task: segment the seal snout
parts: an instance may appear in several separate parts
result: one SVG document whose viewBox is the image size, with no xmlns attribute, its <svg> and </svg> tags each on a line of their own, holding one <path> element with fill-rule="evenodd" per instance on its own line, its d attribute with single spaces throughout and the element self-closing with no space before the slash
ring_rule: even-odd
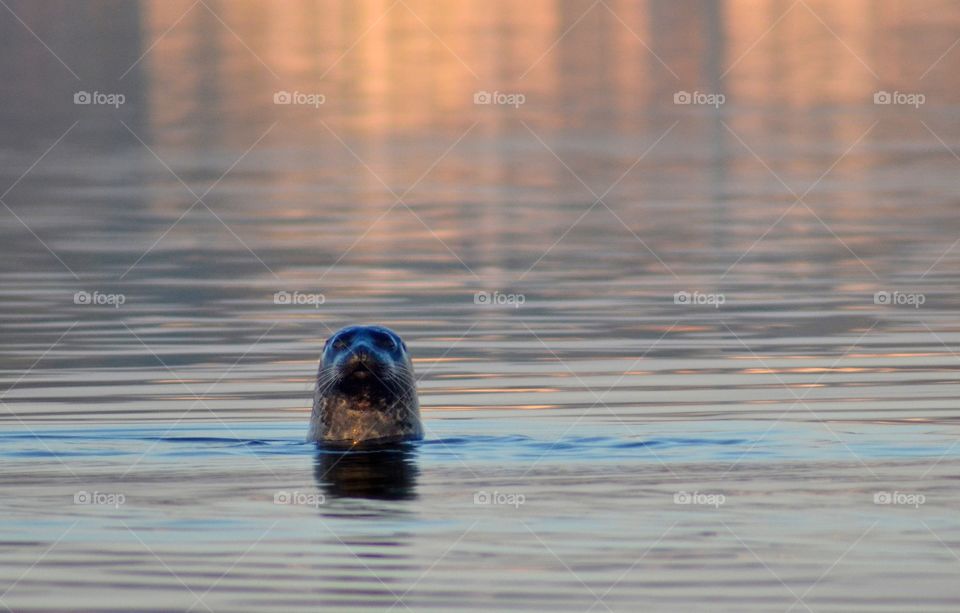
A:
<svg viewBox="0 0 960 613">
<path fill-rule="evenodd" d="M 382 370 L 382 366 L 372 353 L 364 348 L 360 348 L 351 353 L 345 360 L 343 367 L 343 372 L 348 376 L 359 379 L 365 379 L 373 375 L 378 371 Z"/>
</svg>

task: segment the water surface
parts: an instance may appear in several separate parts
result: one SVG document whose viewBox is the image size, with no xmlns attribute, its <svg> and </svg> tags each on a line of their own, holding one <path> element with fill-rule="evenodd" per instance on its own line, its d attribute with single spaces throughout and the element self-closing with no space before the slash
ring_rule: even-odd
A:
<svg viewBox="0 0 960 613">
<path fill-rule="evenodd" d="M 0 603 L 13 611 L 362 610 L 956 610 L 960 600 L 958 357 L 957 70 L 960 11 L 950 3 L 694 2 L 508 3 L 244 2 L 11 2 L 0 14 L 0 201 L 0 494 Z M 318 351 L 331 330 L 356 322 L 378 322 L 401 332 L 415 356 L 427 439 L 395 451 L 342 455 L 303 442 Z M 77 91 L 124 94 L 119 107 L 73 104 Z M 725 95 L 720 107 L 673 104 L 679 91 Z M 925 95 L 922 106 L 873 103 L 883 91 Z M 274 104 L 280 91 L 324 96 L 323 105 Z M 522 105 L 474 104 L 482 92 L 524 95 Z"/>
</svg>

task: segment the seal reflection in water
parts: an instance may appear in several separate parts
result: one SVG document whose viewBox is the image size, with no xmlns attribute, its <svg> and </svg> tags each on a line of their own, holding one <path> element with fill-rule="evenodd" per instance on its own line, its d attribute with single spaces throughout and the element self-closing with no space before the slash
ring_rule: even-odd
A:
<svg viewBox="0 0 960 613">
<path fill-rule="evenodd" d="M 315 478 L 319 488 L 330 498 L 359 498 L 377 500 L 411 500 L 417 497 L 416 488 L 419 471 L 415 459 L 415 450 L 410 444 L 400 444 L 390 448 L 371 451 L 340 451 L 322 450 L 317 453 L 314 469 Z"/>
<path fill-rule="evenodd" d="M 351 326 L 336 332 L 325 344 L 318 373 L 308 440 L 323 443 L 326 447 L 343 448 L 375 446 L 421 439 L 423 434 L 412 364 L 406 345 L 395 332 L 380 326 Z"/>
</svg>

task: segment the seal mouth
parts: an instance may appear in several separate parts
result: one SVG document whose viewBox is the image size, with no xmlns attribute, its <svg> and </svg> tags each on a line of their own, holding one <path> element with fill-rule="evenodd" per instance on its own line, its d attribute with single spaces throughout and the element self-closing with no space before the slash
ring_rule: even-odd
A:
<svg viewBox="0 0 960 613">
<path fill-rule="evenodd" d="M 378 410 L 390 404 L 393 392 L 390 386 L 386 381 L 384 371 L 378 364 L 358 363 L 350 365 L 342 371 L 342 376 L 337 387 L 338 392 L 350 400 L 349 406 L 352 411 L 367 411 Z"/>
<path fill-rule="evenodd" d="M 359 381 L 364 381 L 375 376 L 374 370 L 364 363 L 357 363 L 349 368 L 346 374 L 346 377 Z"/>
</svg>

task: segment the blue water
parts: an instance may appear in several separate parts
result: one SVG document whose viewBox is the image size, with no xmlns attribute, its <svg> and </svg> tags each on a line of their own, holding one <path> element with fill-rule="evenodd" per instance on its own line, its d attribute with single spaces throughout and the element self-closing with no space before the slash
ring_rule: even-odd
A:
<svg viewBox="0 0 960 613">
<path fill-rule="evenodd" d="M 577 435 L 558 436 L 566 426 L 559 424 L 550 429 L 534 423 L 527 424 L 532 434 L 497 434 L 505 430 L 524 430 L 522 421 L 512 419 L 489 423 L 463 420 L 445 420 L 431 424 L 432 437 L 405 445 L 425 466 L 460 461 L 481 465 L 487 463 L 525 465 L 531 462 L 549 464 L 669 461 L 677 463 L 714 462 L 721 468 L 723 462 L 778 461 L 789 460 L 831 462 L 857 459 L 938 458 L 950 459 L 960 457 L 960 450 L 953 435 L 927 425 L 894 425 L 858 426 L 855 431 L 835 426 L 830 430 L 818 425 L 714 422 L 648 424 L 643 427 L 645 436 L 603 437 L 611 428 L 588 424 L 576 426 Z M 208 458 L 227 456 L 304 458 L 341 452 L 303 441 L 305 430 L 302 424 L 242 422 L 140 427 L 116 426 L 91 429 L 25 426 L 0 432 L 0 458 L 67 458 L 136 457 L 142 463 L 161 462 L 171 458 Z M 691 437 L 698 429 L 703 432 L 703 437 Z M 354 451 L 359 455 L 377 452 Z"/>
</svg>

